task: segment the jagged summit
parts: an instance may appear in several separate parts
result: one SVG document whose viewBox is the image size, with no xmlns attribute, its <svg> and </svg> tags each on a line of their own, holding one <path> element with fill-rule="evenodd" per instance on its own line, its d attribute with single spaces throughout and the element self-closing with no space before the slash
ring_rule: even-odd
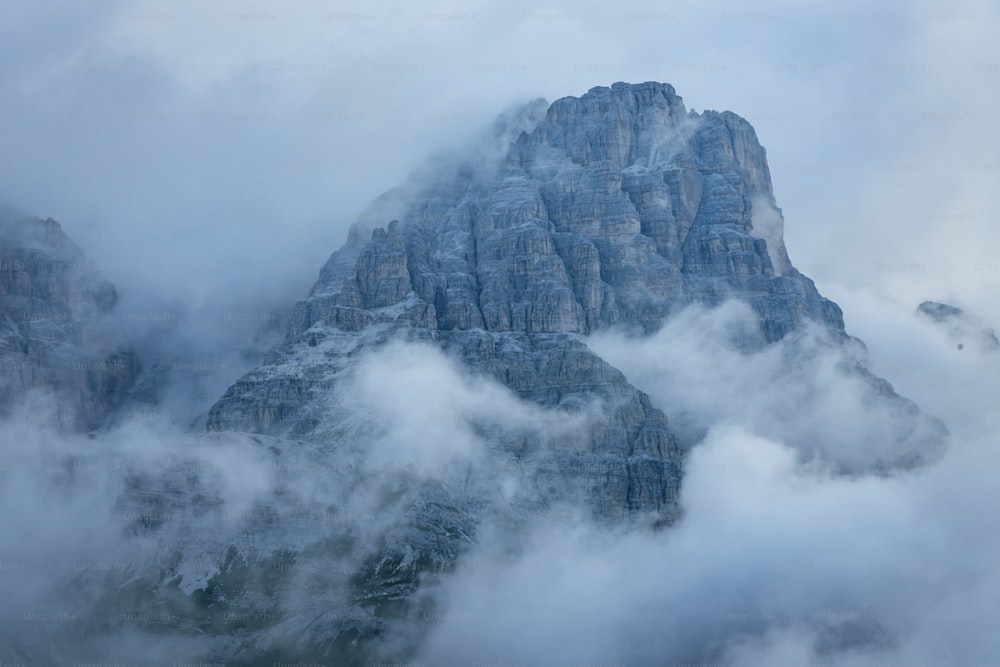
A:
<svg viewBox="0 0 1000 667">
<path fill-rule="evenodd" d="M 749 304 L 758 317 L 759 331 L 740 340 L 750 350 L 778 340 L 812 322 L 839 340 L 847 340 L 840 307 L 819 295 L 812 281 L 796 270 L 787 256 L 764 150 L 749 122 L 730 112 L 689 113 L 670 84 L 650 82 L 596 87 L 580 97 L 564 97 L 546 106 L 540 99 L 500 119 L 482 145 L 470 149 L 466 158 L 433 163 L 363 213 L 346 246 L 329 257 L 308 297 L 296 306 L 284 340 L 264 366 L 238 381 L 210 411 L 207 427 L 310 437 L 324 431 L 331 418 L 328 397 L 357 352 L 400 336 L 440 344 L 474 371 L 493 376 L 523 398 L 554 408 L 593 398 L 609 401 L 623 392 L 643 407 L 622 418 L 618 434 L 589 443 L 593 454 L 615 452 L 624 458 L 619 500 L 628 509 L 666 508 L 672 501 L 679 469 L 670 459 L 678 451 L 661 413 L 620 374 L 611 380 L 605 363 L 584 347 L 581 337 L 610 328 L 655 332 L 669 316 L 691 305 L 714 306 L 734 297 Z M 663 466 L 657 493 L 640 497 L 628 491 L 633 475 L 628 459 L 651 456 Z M 607 488 L 599 484 L 594 496 L 607 501 Z M 659 434 L 650 441 L 644 428 Z"/>
<path fill-rule="evenodd" d="M 606 326 L 632 324 L 653 331 L 667 314 L 693 302 L 714 304 L 731 295 L 747 299 L 761 315 L 766 340 L 777 340 L 806 317 L 843 331 L 842 317 L 836 305 L 820 297 L 812 283 L 790 265 L 781 235 L 782 220 L 774 201 L 765 155 L 750 124 L 732 113 L 688 114 L 669 84 L 644 83 L 595 88 L 581 98 L 569 97 L 554 101 L 534 127 L 517 133 L 488 179 L 463 165 L 410 188 L 405 201 L 390 213 L 401 223 L 382 236 L 363 238 L 357 232 L 346 249 L 332 256 L 311 293 L 318 302 L 298 310 L 293 330 L 303 333 L 315 324 L 314 312 L 337 318 L 341 308 L 382 308 L 413 294 L 439 330 L 470 329 L 587 333 Z M 376 257 L 387 244 L 397 243 L 404 261 L 392 270 Z M 386 208 L 382 200 L 360 217 L 368 223 Z M 373 270 L 351 277 L 357 261 L 370 263 Z"/>
</svg>

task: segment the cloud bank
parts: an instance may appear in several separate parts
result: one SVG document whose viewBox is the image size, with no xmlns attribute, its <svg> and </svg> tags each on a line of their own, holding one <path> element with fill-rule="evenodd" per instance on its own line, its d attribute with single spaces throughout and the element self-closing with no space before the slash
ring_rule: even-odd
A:
<svg viewBox="0 0 1000 667">
<path fill-rule="evenodd" d="M 896 323 L 916 340 L 907 358 L 927 389 L 924 406 L 943 415 L 959 437 L 937 464 L 887 476 L 843 476 L 818 461 L 803 462 L 800 451 L 777 436 L 800 431 L 802 424 L 780 412 L 755 413 L 775 387 L 745 388 L 732 361 L 708 344 L 700 355 L 675 335 L 681 331 L 710 340 L 709 313 L 683 314 L 651 340 L 631 345 L 630 368 L 639 369 L 655 402 L 668 410 L 678 402 L 716 423 L 689 453 L 681 498 L 685 517 L 664 533 L 609 532 L 579 523 L 556 522 L 539 528 L 517 558 L 497 564 L 494 554 L 502 550 L 503 534 L 484 540 L 443 588 L 443 618 L 420 655 L 431 665 L 462 661 L 532 665 L 635 664 L 820 664 L 825 665 L 990 664 L 1000 649 L 991 631 L 1000 579 L 992 564 L 1000 548 L 993 508 L 999 499 L 990 471 L 997 458 L 995 432 L 998 359 L 984 355 L 955 360 L 953 345 L 911 316 Z M 878 447 L 883 416 L 831 394 L 824 399 L 840 411 L 841 429 L 824 422 L 823 408 L 794 398 L 803 387 L 791 385 L 789 398 L 802 421 L 813 421 L 817 432 L 846 445 L 837 455 L 853 455 L 854 422 L 861 420 L 869 429 L 866 444 Z M 762 356 L 744 361 L 756 373 L 781 366 Z M 820 372 L 814 378 L 821 389 L 847 381 Z M 684 368 L 701 367 L 698 378 L 683 375 Z"/>
</svg>

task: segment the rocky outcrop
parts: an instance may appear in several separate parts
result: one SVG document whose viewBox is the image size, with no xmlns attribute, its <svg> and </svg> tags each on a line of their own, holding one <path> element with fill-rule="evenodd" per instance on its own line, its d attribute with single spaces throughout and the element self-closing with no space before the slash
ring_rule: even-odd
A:
<svg viewBox="0 0 1000 667">
<path fill-rule="evenodd" d="M 138 359 L 132 352 L 109 342 L 101 320 L 115 305 L 117 295 L 113 286 L 101 277 L 95 265 L 86 261 L 82 251 L 69 240 L 56 220 L 35 218 L 4 211 L 0 219 L 0 411 L 6 413 L 30 396 L 54 396 L 52 417 L 61 428 L 89 430 L 96 428 L 122 403 L 138 372 Z"/>
</svg>

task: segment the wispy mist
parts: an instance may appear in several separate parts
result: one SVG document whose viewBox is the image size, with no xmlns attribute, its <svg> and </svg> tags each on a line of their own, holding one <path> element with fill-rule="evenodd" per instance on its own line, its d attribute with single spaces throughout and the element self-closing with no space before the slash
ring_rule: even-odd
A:
<svg viewBox="0 0 1000 667">
<path fill-rule="evenodd" d="M 0 46 L 0 198 L 35 215 L 56 217 L 119 293 L 105 326 L 137 349 L 147 375 L 118 422 L 93 437 L 56 432 L 44 424 L 56 409 L 48 396 L 33 396 L 0 427 L 0 663 L 198 662 L 231 648 L 296 651 L 350 622 L 371 623 L 376 605 L 352 600 L 354 582 L 386 559 L 405 570 L 413 514 L 442 499 L 488 499 L 504 510 L 484 517 L 448 515 L 459 558 L 438 564 L 375 656 L 434 664 L 612 665 L 661 664 L 986 664 L 996 662 L 1000 546 L 996 476 L 998 356 L 955 346 L 945 332 L 912 316 L 922 299 L 950 300 L 1000 326 L 1000 266 L 996 258 L 1000 135 L 990 129 L 1000 110 L 997 8 L 984 1 L 961 5 L 769 2 L 751 9 L 737 2 L 495 4 L 337 5 L 308 0 L 215 5 L 118 0 L 95 9 L 70 2 L 3 3 Z M 652 337 L 636 341 L 609 331 L 587 342 L 663 409 L 688 446 L 679 523 L 661 531 L 598 525 L 576 504 L 524 516 L 541 494 L 489 442 L 511 430 L 558 442 L 589 423 L 528 405 L 430 347 L 399 342 L 360 359 L 340 383 L 336 448 L 242 434 L 201 434 L 205 410 L 282 336 L 284 319 L 369 202 L 440 151 L 461 151 L 501 110 L 541 97 L 552 100 L 616 81 L 668 80 L 692 109 L 731 109 L 750 120 L 766 148 L 792 262 L 843 307 L 848 330 L 868 345 L 838 349 L 815 330 L 751 354 L 729 345 L 748 317 L 738 304 L 680 313 Z M 893 472 L 880 466 L 929 436 L 877 401 L 846 367 L 859 360 L 948 426 L 951 446 L 928 457 L 931 465 Z M 781 221 L 765 206 L 757 231 L 773 237 Z M 224 591 L 239 585 L 249 596 L 227 608 Z M 224 634 L 234 626 L 263 631 L 252 639 Z M 288 640 L 281 631 L 305 626 L 313 633 Z"/>
</svg>

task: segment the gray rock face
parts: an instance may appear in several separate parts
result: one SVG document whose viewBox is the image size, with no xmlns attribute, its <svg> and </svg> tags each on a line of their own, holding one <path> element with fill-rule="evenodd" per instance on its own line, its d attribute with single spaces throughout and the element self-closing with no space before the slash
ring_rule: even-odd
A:
<svg viewBox="0 0 1000 667">
<path fill-rule="evenodd" d="M 732 113 L 688 113 L 670 85 L 649 83 L 594 89 L 582 97 L 557 100 L 533 130 L 521 132 L 497 164 L 464 164 L 411 197 L 397 224 L 379 232 L 366 244 L 356 235 L 347 249 L 330 260 L 298 320 L 295 333 L 306 331 L 321 318 L 353 317 L 342 308 L 369 310 L 400 303 L 411 293 L 425 306 L 435 328 L 586 334 L 603 327 L 626 324 L 654 331 L 667 314 L 693 302 L 714 304 L 731 295 L 748 300 L 762 317 L 768 340 L 777 340 L 807 317 L 842 331 L 842 317 L 836 305 L 820 297 L 812 282 L 791 267 L 781 239 L 780 212 L 776 209 L 764 152 L 750 124 Z M 344 258 L 358 256 L 355 266 Z"/>
<path fill-rule="evenodd" d="M 99 323 L 101 316 L 109 312 L 117 301 L 114 287 L 102 279 L 93 264 L 87 262 L 81 250 L 68 239 L 57 222 L 5 212 L 0 217 L 0 411 L 7 412 L 31 393 L 38 392 L 56 397 L 54 418 L 61 428 L 89 430 L 98 427 L 124 399 L 138 372 L 138 360 L 130 350 L 119 348 L 104 338 L 105 329 Z"/>
</svg>

